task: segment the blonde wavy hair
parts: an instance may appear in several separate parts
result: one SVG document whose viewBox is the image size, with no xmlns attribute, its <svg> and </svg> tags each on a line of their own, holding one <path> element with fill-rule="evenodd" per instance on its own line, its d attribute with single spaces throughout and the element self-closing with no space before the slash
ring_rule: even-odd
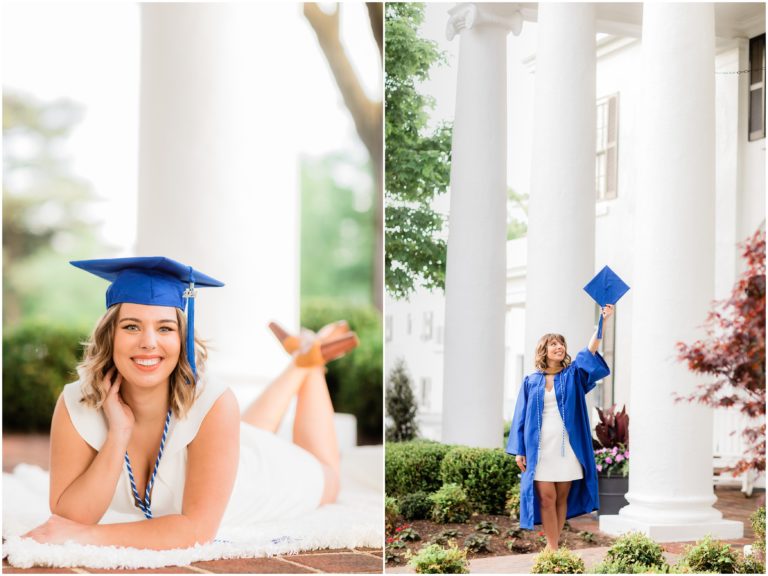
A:
<svg viewBox="0 0 768 576">
<path fill-rule="evenodd" d="M 541 337 L 536 346 L 534 363 L 537 370 L 546 371 L 548 367 L 547 358 L 547 347 L 550 342 L 554 340 L 561 343 L 566 349 L 566 353 L 561 363 L 563 369 L 570 365 L 572 360 L 570 356 L 567 352 L 567 346 L 565 338 L 561 334 L 549 333 Z"/>
<path fill-rule="evenodd" d="M 114 304 L 99 320 L 88 341 L 83 343 L 84 349 L 83 359 L 77 367 L 83 397 L 82 402 L 87 406 L 98 409 L 102 406 L 108 392 L 101 384 L 108 372 L 114 367 L 113 356 L 115 332 L 122 304 Z M 179 336 L 181 342 L 179 360 L 169 378 L 169 394 L 170 406 L 176 418 L 183 418 L 196 400 L 196 387 L 192 369 L 187 357 L 186 343 L 187 325 L 186 318 L 180 309 L 176 309 L 176 316 L 179 328 Z M 205 342 L 195 336 L 195 356 L 198 381 L 202 380 L 208 353 Z"/>
</svg>

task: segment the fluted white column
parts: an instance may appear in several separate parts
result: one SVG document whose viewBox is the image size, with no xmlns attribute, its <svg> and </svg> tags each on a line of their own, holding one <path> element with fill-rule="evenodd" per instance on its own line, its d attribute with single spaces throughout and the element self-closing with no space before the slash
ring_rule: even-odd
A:
<svg viewBox="0 0 768 576">
<path fill-rule="evenodd" d="M 452 9 L 448 29 L 448 39 L 460 34 L 456 108 L 453 134 L 448 248 L 446 278 L 445 361 L 443 397 L 443 442 L 485 447 L 499 447 L 503 439 L 502 407 L 504 374 L 506 168 L 506 76 L 506 35 L 513 28 L 519 33 L 522 23 L 521 15 L 501 16 L 488 4 L 462 4 Z"/>
<path fill-rule="evenodd" d="M 645 3 L 643 17 L 643 98 L 641 108 L 641 139 L 633 290 L 634 296 L 630 406 L 630 469 L 628 503 L 617 515 L 600 517 L 600 529 L 613 535 L 632 530 L 642 531 L 658 541 L 688 541 L 710 534 L 719 538 L 741 538 L 744 529 L 742 523 L 723 520 L 720 512 L 713 507 L 712 411 L 700 405 L 673 401 L 673 393 L 688 395 L 702 380 L 676 359 L 676 342 L 692 342 L 703 335 L 699 327 L 705 319 L 714 293 L 715 90 L 714 61 L 714 8 L 712 4 Z"/>
<path fill-rule="evenodd" d="M 226 283 L 224 288 L 200 290 L 197 308 L 197 329 L 211 343 L 210 373 L 231 383 L 256 382 L 277 374 L 287 360 L 265 325 L 272 317 L 294 328 L 298 323 L 299 274 L 298 165 L 295 135 L 290 132 L 292 93 L 277 88 L 274 81 L 293 68 L 289 36 L 302 25 L 296 6 L 271 7 L 268 15 L 260 14 L 258 6 L 223 4 L 142 4 L 141 75 L 138 236 L 137 255 L 166 255 L 192 265 Z M 280 58 L 263 56 L 269 52 L 280 54 Z"/>
<path fill-rule="evenodd" d="M 594 327 L 595 305 L 582 290 L 595 272 L 595 92 L 595 7 L 588 3 L 558 4 L 540 3 L 538 10 L 538 46 L 536 56 L 535 105 L 532 179 L 528 218 L 526 316 L 526 370 L 532 370 L 535 345 L 543 334 L 553 332 L 565 335 L 571 355 L 587 344 Z"/>
</svg>

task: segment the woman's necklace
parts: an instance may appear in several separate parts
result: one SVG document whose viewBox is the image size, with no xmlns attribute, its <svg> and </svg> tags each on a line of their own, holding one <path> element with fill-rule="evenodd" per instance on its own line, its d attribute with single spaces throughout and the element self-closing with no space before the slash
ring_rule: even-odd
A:
<svg viewBox="0 0 768 576">
<path fill-rule="evenodd" d="M 162 436 L 160 446 L 152 474 L 146 486 L 145 495 L 143 501 L 139 496 L 127 449 L 125 455 L 125 460 L 131 486 L 136 505 L 141 509 L 147 519 L 153 518 L 150 506 L 151 503 L 150 496 L 157 472 L 160 460 L 163 453 L 171 418 L 172 410 L 169 408 L 166 418 Z"/>
</svg>

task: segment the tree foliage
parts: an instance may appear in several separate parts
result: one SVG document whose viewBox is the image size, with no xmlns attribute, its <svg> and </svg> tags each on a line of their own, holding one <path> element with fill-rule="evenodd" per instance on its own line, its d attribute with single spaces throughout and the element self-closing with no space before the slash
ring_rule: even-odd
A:
<svg viewBox="0 0 768 576">
<path fill-rule="evenodd" d="M 418 286 L 429 289 L 444 288 L 446 252 L 446 243 L 439 235 L 443 228 L 443 217 L 432 209 L 431 202 L 435 196 L 446 191 L 449 184 L 452 127 L 443 123 L 433 130 L 428 129 L 429 112 L 434 106 L 434 100 L 418 91 L 416 84 L 428 79 L 431 66 L 446 62 L 435 43 L 418 37 L 418 29 L 424 19 L 424 5 L 420 3 L 387 3 L 385 10 L 386 44 L 385 57 L 385 163 L 386 167 L 385 180 L 386 213 L 385 218 L 386 251 L 385 258 L 387 292 L 395 298 L 405 298 Z"/>
<path fill-rule="evenodd" d="M 695 401 L 715 407 L 736 407 L 746 416 L 757 419 L 756 425 L 746 427 L 742 434 L 748 447 L 742 459 L 730 469 L 740 473 L 750 469 L 765 471 L 765 405 L 766 363 L 765 348 L 766 326 L 765 295 L 766 282 L 765 253 L 765 231 L 762 227 L 742 246 L 746 269 L 735 284 L 729 299 L 715 304 L 705 323 L 707 338 L 690 344 L 678 343 L 679 359 L 687 362 L 690 370 L 697 373 L 712 375 L 716 379 L 711 383 L 699 386 L 694 393 L 686 397 L 678 397 L 677 400 Z"/>
<path fill-rule="evenodd" d="M 382 108 L 380 100 L 368 98 L 341 41 L 340 30 L 340 7 L 338 3 L 332 11 L 326 12 L 316 3 L 308 2 L 303 5 L 303 14 L 314 31 L 334 77 L 345 104 L 354 122 L 357 134 L 369 153 L 374 176 L 376 197 L 371 213 L 374 231 L 372 246 L 373 254 L 370 279 L 371 296 L 374 304 L 379 311 L 383 310 L 382 270 L 383 238 L 383 203 L 382 199 L 383 175 Z M 368 2 L 366 6 L 372 35 L 379 50 L 379 66 L 383 49 L 382 2 Z"/>
<path fill-rule="evenodd" d="M 71 322 L 85 305 L 82 290 L 68 281 L 61 272 L 69 267 L 67 261 L 70 256 L 85 257 L 98 248 L 95 233 L 95 223 L 88 218 L 88 206 L 94 199 L 90 185 L 71 173 L 66 155 L 66 140 L 81 118 L 83 111 L 77 104 L 67 100 L 44 102 L 7 90 L 3 97 L 3 138 L 4 144 L 3 187 L 3 322 L 5 327 L 18 325 L 21 321 L 36 317 L 50 321 Z"/>
<path fill-rule="evenodd" d="M 333 153 L 317 158 L 303 158 L 301 164 L 301 298 L 333 298 L 360 305 L 371 303 L 370 282 L 372 265 L 371 256 L 374 233 L 371 212 L 374 194 L 369 164 L 338 153 Z"/>
<path fill-rule="evenodd" d="M 414 440 L 418 434 L 418 426 L 416 422 L 417 409 L 418 409 L 411 382 L 404 361 L 400 358 L 395 365 L 389 378 L 386 393 L 386 412 L 392 423 L 387 426 L 386 435 L 387 441 L 400 442 Z"/>
<path fill-rule="evenodd" d="M 512 240 L 524 237 L 527 235 L 528 202 L 529 198 L 528 194 L 519 193 L 510 187 L 507 190 L 507 240 Z"/>
</svg>

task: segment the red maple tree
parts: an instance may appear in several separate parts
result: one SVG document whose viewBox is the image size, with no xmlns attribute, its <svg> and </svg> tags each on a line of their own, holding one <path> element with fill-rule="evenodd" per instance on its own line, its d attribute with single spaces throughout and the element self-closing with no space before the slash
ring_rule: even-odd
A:
<svg viewBox="0 0 768 576">
<path fill-rule="evenodd" d="M 762 227 L 742 246 L 746 269 L 735 284 L 729 299 L 715 303 L 704 325 L 707 337 L 692 344 L 678 343 L 679 360 L 687 361 L 690 371 L 715 376 L 714 382 L 698 386 L 695 392 L 688 396 L 678 396 L 676 400 L 695 401 L 715 407 L 736 407 L 744 414 L 758 420 L 756 425 L 746 427 L 742 433 L 748 447 L 741 460 L 728 469 L 740 474 L 750 469 L 765 471 L 766 426 L 765 422 L 766 360 L 765 348 L 766 326 L 766 294 L 765 231 Z"/>
</svg>

